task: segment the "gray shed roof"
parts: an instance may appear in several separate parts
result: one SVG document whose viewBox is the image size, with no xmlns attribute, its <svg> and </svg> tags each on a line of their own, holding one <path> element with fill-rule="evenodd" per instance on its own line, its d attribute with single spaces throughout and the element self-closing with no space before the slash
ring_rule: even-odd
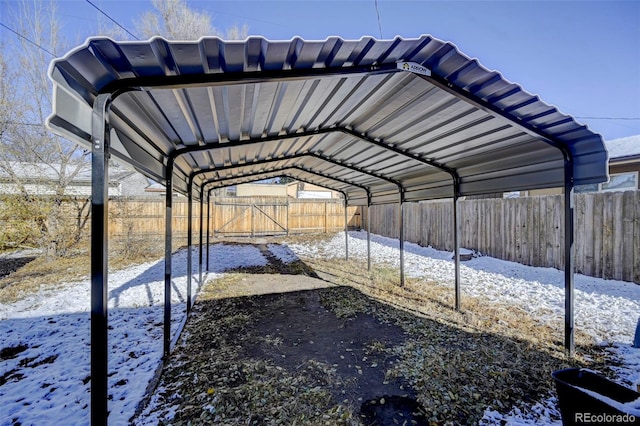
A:
<svg viewBox="0 0 640 426">
<path fill-rule="evenodd" d="M 208 38 L 184 43 L 155 38 L 148 41 L 116 42 L 106 38 L 93 38 L 52 64 L 49 72 L 54 84 L 54 110 L 47 123 L 55 133 L 90 146 L 93 101 L 99 93 L 113 93 L 115 98 L 110 109 L 111 153 L 158 182 L 166 182 L 168 158 L 175 155 L 175 189 L 186 193 L 188 177 L 193 174 L 196 186 L 212 180 L 227 184 L 284 174 L 346 193 L 350 204 L 366 204 L 368 190 L 374 203 L 395 202 L 400 187 L 407 201 L 451 197 L 457 178 L 461 195 L 563 186 L 565 156 L 573 161 L 574 185 L 607 181 L 607 155 L 601 136 L 500 76 L 459 52 L 454 45 L 426 35 L 416 39 L 377 40 L 368 37 L 358 40 L 328 39 L 324 41 L 271 41 L 255 36 L 239 42 Z"/>
</svg>

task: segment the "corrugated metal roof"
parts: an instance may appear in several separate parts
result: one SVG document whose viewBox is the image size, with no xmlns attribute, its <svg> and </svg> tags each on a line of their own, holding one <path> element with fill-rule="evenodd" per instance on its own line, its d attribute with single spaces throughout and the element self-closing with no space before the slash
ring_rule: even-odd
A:
<svg viewBox="0 0 640 426">
<path fill-rule="evenodd" d="M 176 158 L 175 188 L 185 193 L 189 175 L 196 173 L 195 184 L 216 179 L 232 184 L 263 172 L 270 177 L 280 172 L 347 193 L 351 204 L 365 204 L 369 190 L 374 203 L 396 202 L 399 187 L 403 190 L 406 201 L 448 197 L 453 195 L 453 176 L 460 180 L 459 195 L 563 186 L 563 149 L 572 157 L 575 185 L 607 181 L 607 155 L 601 136 L 492 71 L 460 53 L 453 44 L 427 36 L 414 39 L 377 40 L 368 37 L 353 41 L 335 37 L 322 41 L 270 41 L 256 36 L 240 42 L 209 38 L 191 42 L 169 41 L 159 38 L 141 42 L 119 42 L 97 37 L 51 64 L 50 75 L 54 83 L 54 112 L 47 122 L 54 132 L 90 146 L 92 104 L 99 93 L 117 93 L 108 117 L 112 131 L 111 152 L 154 180 L 165 182 L 169 156 L 185 151 Z"/>
</svg>

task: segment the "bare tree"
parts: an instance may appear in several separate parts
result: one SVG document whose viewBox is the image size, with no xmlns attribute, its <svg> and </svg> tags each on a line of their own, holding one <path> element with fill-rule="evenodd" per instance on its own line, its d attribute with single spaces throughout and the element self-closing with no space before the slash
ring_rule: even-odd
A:
<svg viewBox="0 0 640 426">
<path fill-rule="evenodd" d="M 169 39 L 180 40 L 194 40 L 204 36 L 219 36 L 231 39 L 241 39 L 246 38 L 249 29 L 246 25 L 242 27 L 232 26 L 223 32 L 213 26 L 209 14 L 196 11 L 188 7 L 185 0 L 151 0 L 156 11 L 147 11 L 141 16 L 137 25 L 138 30 L 144 37 L 163 36 Z"/>
<path fill-rule="evenodd" d="M 16 101 L 16 92 L 14 89 L 17 78 L 17 74 L 15 70 L 8 66 L 5 56 L 4 44 L 0 49 L 0 140 L 4 139 L 14 127 L 22 118 L 22 110 L 14 108 Z"/>
<path fill-rule="evenodd" d="M 44 127 L 46 117 L 51 111 L 51 88 L 46 71 L 53 54 L 66 50 L 62 40 L 55 2 L 30 2 L 22 0 L 12 12 L 15 29 L 23 37 L 3 47 L 1 66 L 3 67 L 0 115 L 0 168 L 6 188 L 11 188 L 12 203 L 5 203 L 3 208 L 12 207 L 18 213 L 26 213 L 37 225 L 37 244 L 46 249 L 47 254 L 53 256 L 62 254 L 80 238 L 81 229 L 69 228 L 65 219 L 69 214 L 62 202 L 70 198 L 67 189 L 74 178 L 89 167 L 85 152 L 75 144 L 50 133 Z M 79 201 L 76 207 L 76 214 L 86 214 L 86 199 Z M 75 220 L 83 226 L 86 220 Z"/>
</svg>

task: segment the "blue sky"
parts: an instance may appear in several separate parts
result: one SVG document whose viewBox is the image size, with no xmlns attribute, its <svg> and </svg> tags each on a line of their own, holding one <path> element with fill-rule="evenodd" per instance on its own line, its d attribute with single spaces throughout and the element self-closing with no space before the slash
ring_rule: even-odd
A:
<svg viewBox="0 0 640 426">
<path fill-rule="evenodd" d="M 486 68 L 498 70 L 509 80 L 521 85 L 528 91 L 538 95 L 546 102 L 575 117 L 608 140 L 633 135 L 640 134 L 640 72 L 640 1 L 409 1 L 377 0 L 382 36 L 389 39 L 395 36 L 412 37 L 427 34 L 455 43 L 464 54 L 478 59 Z M 360 1 L 187 1 L 193 9 L 210 12 L 216 27 L 223 29 L 234 24 L 249 26 L 249 35 L 261 35 L 271 39 L 289 39 L 297 35 L 307 39 L 324 39 L 330 35 L 356 39 L 366 35 L 381 37 L 374 0 Z M 105 18 L 85 0 L 58 0 L 59 12 L 67 36 L 81 43 L 88 35 L 95 35 L 99 20 Z M 149 0 L 91 0 L 125 27 L 135 33 L 134 21 L 145 11 L 152 8 Z M 0 21 L 5 23 L 9 8 L 15 7 L 17 0 L 1 0 Z M 0 28 L 0 37 L 16 37 L 4 28 Z M 606 118 L 636 118 L 632 121 Z M 580 117 L 598 117 L 603 119 L 593 119 Z"/>
</svg>

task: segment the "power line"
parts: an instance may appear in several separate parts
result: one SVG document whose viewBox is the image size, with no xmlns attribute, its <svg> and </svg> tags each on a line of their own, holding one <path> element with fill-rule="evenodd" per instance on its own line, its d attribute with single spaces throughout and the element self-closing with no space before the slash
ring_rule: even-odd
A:
<svg viewBox="0 0 640 426">
<path fill-rule="evenodd" d="M 1 123 L 13 125 L 32 126 L 44 126 L 44 124 L 40 123 L 33 123 L 29 122 L 15 121 L 10 120 L 8 121 L 4 121 Z"/>
<path fill-rule="evenodd" d="M 383 37 L 382 32 L 380 15 L 378 5 L 378 0 L 374 0 L 377 17 L 377 21 L 380 35 L 381 40 Z"/>
<path fill-rule="evenodd" d="M 32 40 L 16 31 L 4 24 L 4 23 L 0 22 L 0 26 L 1 26 L 10 31 L 19 37 L 32 44 L 46 53 L 50 55 L 55 58 L 56 56 L 58 56 L 51 52 Z"/>
<path fill-rule="evenodd" d="M 114 19 L 112 17 L 102 10 L 90 0 L 86 0 L 87 2 L 106 17 L 119 27 L 136 40 L 139 40 L 139 38 L 129 31 L 123 26 Z"/>
</svg>

